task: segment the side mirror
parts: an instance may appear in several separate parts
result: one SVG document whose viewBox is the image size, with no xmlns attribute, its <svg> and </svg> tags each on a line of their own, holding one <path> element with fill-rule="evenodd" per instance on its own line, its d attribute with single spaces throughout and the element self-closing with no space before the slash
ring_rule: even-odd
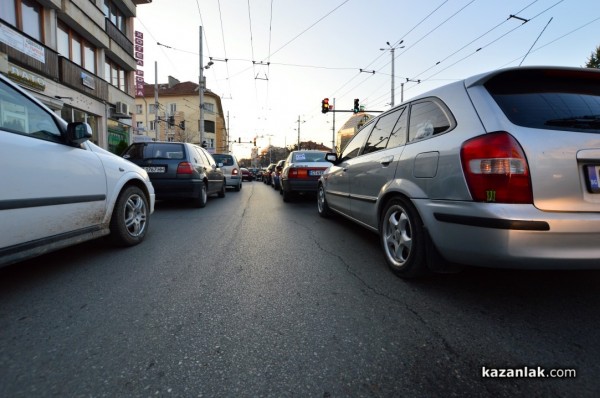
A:
<svg viewBox="0 0 600 398">
<path fill-rule="evenodd" d="M 326 160 L 330 162 L 333 163 L 337 162 L 338 158 L 336 153 L 326 153 L 325 157 L 325 161 Z"/>
<path fill-rule="evenodd" d="M 67 129 L 67 138 L 68 142 L 74 144 L 79 145 L 84 142 L 88 140 L 92 137 L 92 130 L 90 125 L 86 123 L 82 122 L 73 122 L 68 124 Z"/>
</svg>

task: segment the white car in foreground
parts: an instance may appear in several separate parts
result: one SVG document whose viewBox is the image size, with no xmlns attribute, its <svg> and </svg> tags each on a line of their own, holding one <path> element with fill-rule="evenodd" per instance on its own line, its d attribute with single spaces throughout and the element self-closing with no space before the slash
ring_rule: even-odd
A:
<svg viewBox="0 0 600 398">
<path fill-rule="evenodd" d="M 88 141 L 92 135 L 90 126 L 85 123 L 67 123 L 38 101 L 0 74 L 0 150 L 2 187 L 0 191 L 0 266 L 10 264 L 68 246 L 109 234 L 116 245 L 131 246 L 141 242 L 148 231 L 149 219 L 154 210 L 155 196 L 153 187 L 145 170 L 128 161 L 108 152 Z"/>
</svg>

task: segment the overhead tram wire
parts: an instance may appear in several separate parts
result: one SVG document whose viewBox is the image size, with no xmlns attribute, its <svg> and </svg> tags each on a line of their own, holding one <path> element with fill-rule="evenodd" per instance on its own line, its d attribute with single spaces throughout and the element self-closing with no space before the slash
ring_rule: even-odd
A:
<svg viewBox="0 0 600 398">
<path fill-rule="evenodd" d="M 442 63 L 451 58 L 478 40 L 486 36 L 510 20 L 510 16 L 498 24 L 484 33 L 469 42 L 443 59 L 439 61 L 435 64 L 416 75 L 412 78 L 417 78 Z M 534 0 L 528 5 L 516 13 L 517 16 L 519 14 L 537 2 L 539 0 Z"/>
<path fill-rule="evenodd" d="M 531 50 L 531 53 L 534 53 L 560 40 L 596 22 L 600 21 L 600 16 L 592 20 L 554 39 L 542 45 L 535 49 Z M 518 56 L 520 57 L 514 59 L 498 68 L 502 68 L 506 67 L 522 58 L 522 56 Z"/>
<path fill-rule="evenodd" d="M 467 4 L 465 5 L 453 14 L 448 17 L 434 28 L 427 33 L 416 41 L 405 50 L 398 55 L 394 57 L 397 58 L 416 45 L 453 18 L 477 0 L 472 0 Z M 431 12 L 416 25 L 406 34 L 403 37 L 407 35 L 423 23 L 444 5 L 447 2 L 445 1 Z M 392 62 L 388 60 L 388 62 L 380 67 L 377 71 L 379 73 L 388 65 Z M 370 65 L 372 64 L 384 54 L 380 54 L 376 59 L 369 64 Z M 395 46 L 400 43 L 404 39 L 400 39 L 393 45 Z"/>
<path fill-rule="evenodd" d="M 251 50 L 252 62 L 252 66 L 237 73 L 240 74 L 252 68 L 253 74 L 251 75 L 256 76 L 256 72 L 254 60 L 255 59 L 254 50 L 253 40 L 252 21 L 251 15 L 250 0 L 247 1 L 248 11 L 249 22 L 250 38 Z M 256 79 L 252 79 L 254 80 L 254 85 L 255 103 L 258 108 L 258 89 Z"/>
<path fill-rule="evenodd" d="M 444 0 L 441 4 L 434 9 L 416 24 L 405 34 L 399 39 L 397 41 L 394 45 L 396 45 L 406 37 L 411 32 L 417 28 L 439 10 L 442 6 L 448 2 L 448 0 Z M 340 91 L 353 80 L 361 74 L 359 73 L 353 77 L 339 88 L 335 90 L 331 96 L 336 96 L 339 91 Z M 381 54 L 368 64 L 364 69 L 368 68 L 380 58 L 385 54 L 381 52 Z M 379 70 L 381 70 L 391 62 L 390 60 L 389 62 L 383 65 Z"/>
<path fill-rule="evenodd" d="M 232 93 L 231 84 L 229 79 L 230 73 L 227 53 L 225 39 L 225 35 L 224 31 L 222 14 L 221 9 L 221 4 L 220 0 L 218 0 L 218 5 L 219 15 L 221 27 L 222 37 L 222 41 L 224 54 L 224 58 L 226 69 L 228 86 L 230 95 L 230 97 L 232 97 Z"/>
<path fill-rule="evenodd" d="M 521 24 L 476 50 L 443 69 L 425 78 L 421 79 L 421 82 L 430 80 L 433 77 L 453 66 L 469 58 L 481 50 L 491 45 L 519 28 L 524 24 Z M 477 38 L 473 40 L 441 61 L 439 61 L 434 65 L 414 76 L 417 77 L 434 68 L 444 61 L 455 55 L 464 49 L 464 48 L 478 40 L 508 21 L 510 17 Z M 541 15 L 565 0 L 561 0 L 528 20 L 529 21 Z M 534 4 L 539 0 L 535 0 L 516 13 L 519 14 Z M 409 91 L 412 87 L 404 90 Z"/>
<path fill-rule="evenodd" d="M 430 76 L 421 80 L 428 80 L 455 65 L 469 58 L 484 49 L 490 46 L 508 35 L 521 27 L 525 24 L 521 24 L 516 27 L 503 34 L 497 38 L 488 43 L 481 47 L 480 47 L 473 52 L 453 63 L 444 68 Z M 532 21 L 564 1 L 565 0 L 559 0 L 559 1 L 529 19 L 528 21 Z"/>
</svg>

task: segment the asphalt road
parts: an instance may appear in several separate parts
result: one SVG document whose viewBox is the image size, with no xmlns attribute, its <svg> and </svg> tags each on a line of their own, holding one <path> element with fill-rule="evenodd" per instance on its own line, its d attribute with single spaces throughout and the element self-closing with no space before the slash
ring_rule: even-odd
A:
<svg viewBox="0 0 600 398">
<path fill-rule="evenodd" d="M 259 182 L 245 183 L 241 192 L 228 191 L 224 200 L 212 196 L 204 210 L 174 203 L 159 203 L 151 221 L 151 230 L 145 242 L 130 249 L 115 249 L 103 241 L 90 242 L 0 270 L 0 397 L 294 397 L 515 397 L 595 397 L 600 390 L 600 299 L 598 293 L 600 272 L 544 272 L 468 269 L 459 274 L 438 275 L 417 281 L 402 281 L 388 270 L 375 235 L 340 218 L 320 219 L 313 198 L 285 204 L 277 192 Z M 575 378 L 482 377 L 494 369 L 524 369 L 575 369 Z"/>
</svg>

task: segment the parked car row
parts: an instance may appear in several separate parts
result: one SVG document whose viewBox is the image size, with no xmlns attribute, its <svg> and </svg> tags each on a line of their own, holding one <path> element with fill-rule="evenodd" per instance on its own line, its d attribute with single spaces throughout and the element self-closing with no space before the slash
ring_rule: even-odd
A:
<svg viewBox="0 0 600 398">
<path fill-rule="evenodd" d="M 200 146 L 188 143 L 172 142 L 154 142 L 134 143 L 125 150 L 122 157 L 109 152 L 91 142 L 92 130 L 89 124 L 81 122 L 67 123 L 54 112 L 0 73 L 0 158 L 5 166 L 3 173 L 3 185 L 11 189 L 0 189 L 0 267 L 89 240 L 108 235 L 114 243 L 120 246 L 131 246 L 142 242 L 147 234 L 156 200 L 189 200 L 198 207 L 206 206 L 208 195 L 225 196 L 227 185 L 239 191 L 242 186 L 242 175 L 235 156 L 227 154 L 212 155 Z"/>
</svg>

